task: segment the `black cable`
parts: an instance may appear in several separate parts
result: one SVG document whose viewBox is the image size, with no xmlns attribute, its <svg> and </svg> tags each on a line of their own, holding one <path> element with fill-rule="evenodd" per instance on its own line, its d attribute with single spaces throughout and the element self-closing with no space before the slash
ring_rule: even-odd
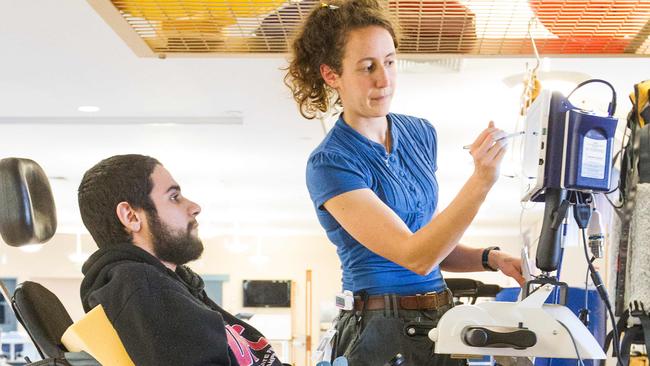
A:
<svg viewBox="0 0 650 366">
<path fill-rule="evenodd" d="M 590 272 L 590 270 L 588 266 L 587 268 L 585 280 L 584 294 L 585 292 L 584 301 L 584 307 L 578 313 L 580 321 L 587 327 L 589 326 L 589 317 L 590 309 L 589 311 L 588 292 L 588 283 Z"/>
<path fill-rule="evenodd" d="M 572 341 L 578 360 L 578 365 L 583 366 L 585 366 L 583 361 L 581 357 L 575 340 L 573 335 L 567 326 L 562 322 L 558 320 L 558 323 L 564 327 L 569 335 Z"/>
<path fill-rule="evenodd" d="M 620 186 L 620 184 L 619 184 L 614 188 L 609 191 L 605 192 L 603 193 L 605 194 L 610 194 L 615 192 L 619 190 Z"/>
<path fill-rule="evenodd" d="M 621 184 L 621 180 L 625 178 L 620 176 L 621 170 L 622 172 L 624 154 L 628 144 L 630 143 L 629 137 L 626 145 L 627 128 L 625 128 L 621 142 L 621 146 L 617 153 L 613 156 L 611 168 L 613 169 L 615 167 L 617 158 L 620 159 L 619 163 L 620 167 L 619 172 L 619 182 L 615 188 L 605 193 L 605 197 L 612 207 L 616 209 L 622 208 L 625 202 L 625 198 L 623 192 L 619 192 L 619 199 L 621 202 L 620 206 L 615 205 L 609 198 L 607 195 L 615 192 L 620 190 Z"/>
<path fill-rule="evenodd" d="M 591 79 L 582 82 L 575 87 L 567 96 L 566 99 L 568 100 L 573 93 L 580 88 L 585 85 L 592 83 L 602 83 L 606 85 L 611 89 L 612 93 L 612 99 L 608 107 L 608 113 L 611 118 L 614 114 L 616 109 L 616 92 L 612 84 L 604 80 L 600 79 Z"/>
<path fill-rule="evenodd" d="M 607 200 L 611 207 L 612 207 L 617 210 L 622 209 L 624 207 L 625 203 L 623 202 L 619 205 L 614 204 L 611 200 L 608 195 L 605 195 L 606 200 Z"/>
<path fill-rule="evenodd" d="M 582 235 L 584 252 L 591 276 L 592 281 L 596 287 L 597 291 L 604 303 L 610 318 L 612 325 L 613 338 L 612 341 L 615 355 L 617 359 L 617 366 L 624 366 L 620 352 L 619 335 L 615 319 L 609 297 L 600 276 L 593 265 L 593 261 L 589 259 L 585 229 L 581 229 L 581 233 Z"/>
</svg>

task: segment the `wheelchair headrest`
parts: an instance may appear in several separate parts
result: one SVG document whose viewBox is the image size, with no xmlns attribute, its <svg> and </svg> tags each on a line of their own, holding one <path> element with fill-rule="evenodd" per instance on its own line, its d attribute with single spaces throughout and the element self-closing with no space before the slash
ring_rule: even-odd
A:
<svg viewBox="0 0 650 366">
<path fill-rule="evenodd" d="M 61 342 L 61 337 L 68 327 L 74 323 L 63 305 L 56 295 L 38 283 L 29 281 L 25 281 L 17 287 L 12 298 L 12 306 L 20 322 L 25 328 L 43 357 L 62 357 L 67 350 Z"/>
<path fill-rule="evenodd" d="M 40 166 L 32 160 L 20 158 L 8 158 L 0 160 L 0 234 L 4 242 L 12 246 L 20 246 L 28 244 L 43 243 L 50 239 L 55 234 L 57 222 L 55 206 L 49 182 L 46 175 Z"/>
</svg>

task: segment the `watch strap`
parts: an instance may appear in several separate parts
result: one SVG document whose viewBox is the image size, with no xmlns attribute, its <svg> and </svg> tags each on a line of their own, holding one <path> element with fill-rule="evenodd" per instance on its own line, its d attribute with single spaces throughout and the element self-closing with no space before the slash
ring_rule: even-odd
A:
<svg viewBox="0 0 650 366">
<path fill-rule="evenodd" d="M 482 265 L 485 270 L 490 271 L 498 271 L 498 269 L 496 269 L 490 266 L 488 260 L 490 251 L 495 250 L 499 250 L 501 249 L 497 246 L 492 246 L 484 249 L 482 253 Z"/>
</svg>

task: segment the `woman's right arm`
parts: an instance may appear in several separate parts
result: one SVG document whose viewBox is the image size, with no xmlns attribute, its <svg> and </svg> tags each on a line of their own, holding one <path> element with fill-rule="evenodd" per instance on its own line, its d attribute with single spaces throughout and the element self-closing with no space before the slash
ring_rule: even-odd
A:
<svg viewBox="0 0 650 366">
<path fill-rule="evenodd" d="M 449 206 L 414 234 L 399 217 L 369 189 L 357 189 L 335 196 L 324 203 L 324 207 L 350 235 L 373 252 L 414 272 L 423 275 L 427 274 L 452 251 L 474 218 L 490 189 L 498 178 L 498 168 L 506 149 L 505 140 L 494 142 L 504 133 L 496 128 L 492 124 L 482 132 L 472 145 L 470 152 L 474 158 L 475 171 L 465 184 Z"/>
</svg>

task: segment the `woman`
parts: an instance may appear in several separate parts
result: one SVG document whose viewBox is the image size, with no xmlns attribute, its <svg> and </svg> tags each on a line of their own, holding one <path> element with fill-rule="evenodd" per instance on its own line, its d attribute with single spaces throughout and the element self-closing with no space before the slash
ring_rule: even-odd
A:
<svg viewBox="0 0 650 366">
<path fill-rule="evenodd" d="M 389 18 L 375 0 L 347 0 L 317 6 L 305 21 L 292 46 L 292 58 L 285 80 L 305 117 L 313 119 L 318 111 L 327 112 L 335 102 L 344 110 L 335 125 L 307 161 L 307 185 L 319 219 L 329 238 L 337 247 L 343 270 L 343 289 L 355 293 L 353 310 L 342 310 L 338 320 L 334 356 L 345 355 L 352 365 L 382 365 L 397 353 L 403 353 L 409 365 L 458 364 L 445 355 L 434 355 L 427 333 L 453 302 L 439 270 L 458 271 L 499 270 L 522 283 L 519 260 L 492 247 L 484 249 L 469 248 L 458 243 L 498 176 L 498 168 L 506 150 L 505 140 L 496 141 L 505 134 L 491 123 L 476 139 L 470 149 L 475 165 L 475 171 L 448 207 L 436 215 L 438 189 L 436 177 L 437 139 L 435 128 L 423 119 L 389 112 L 391 99 L 395 91 L 397 38 Z"/>
</svg>

